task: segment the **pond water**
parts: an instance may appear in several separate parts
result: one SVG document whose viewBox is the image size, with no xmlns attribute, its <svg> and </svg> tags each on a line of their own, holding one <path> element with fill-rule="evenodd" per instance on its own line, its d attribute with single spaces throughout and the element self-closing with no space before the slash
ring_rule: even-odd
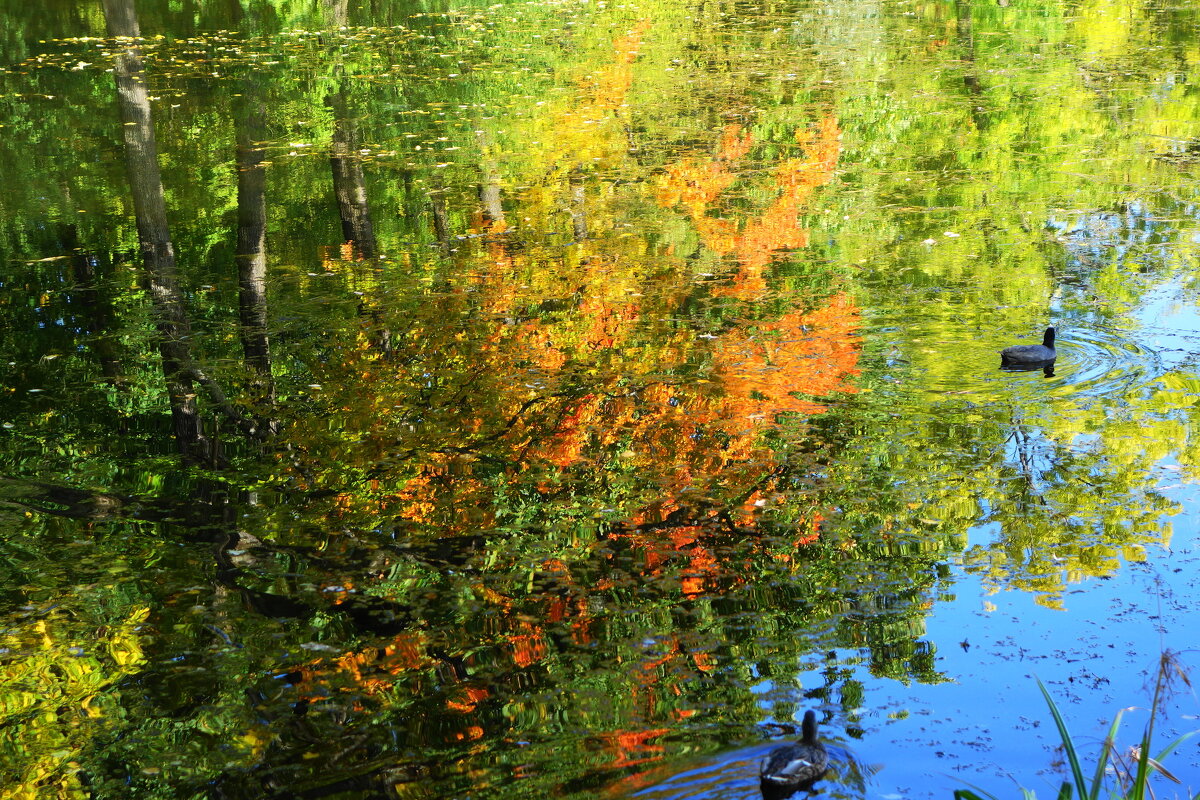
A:
<svg viewBox="0 0 1200 800">
<path fill-rule="evenodd" d="M 1140 739 L 1160 663 L 1174 679 L 1154 721 L 1156 748 L 1200 726 L 1200 702 L 1181 676 L 1196 668 L 1200 494 L 1200 8 L 1183 0 L 825 0 L 430 3 L 316 0 L 1 0 L 0 376 L 0 778 L 4 797 L 425 798 L 758 798 L 757 761 L 814 710 L 836 763 L 816 792 L 839 798 L 946 798 L 969 784 L 1005 796 L 1055 793 L 1066 771 L 1040 678 L 1067 720 L 1090 775 L 1100 740 L 1121 708 L 1120 755 Z M 1156 797 L 1191 796 L 1200 788 L 1200 753 L 1193 739 L 1165 759 Z M 1000 348 L 1037 342 L 1048 325 L 1059 333 L 1053 366 L 1001 371 Z"/>
</svg>

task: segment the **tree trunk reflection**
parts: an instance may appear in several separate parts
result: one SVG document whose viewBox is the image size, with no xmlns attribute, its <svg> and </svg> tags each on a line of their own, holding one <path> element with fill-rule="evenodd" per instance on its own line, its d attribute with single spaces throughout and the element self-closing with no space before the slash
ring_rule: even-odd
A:
<svg viewBox="0 0 1200 800">
<path fill-rule="evenodd" d="M 268 403 L 273 402 L 274 394 L 271 370 L 266 291 L 266 190 L 265 151 L 260 144 L 264 138 L 266 108 L 263 101 L 251 86 L 244 88 L 237 134 L 238 220 L 236 259 L 239 282 L 239 304 L 242 346 L 246 365 L 256 375 L 255 386 L 257 397 Z"/>
<path fill-rule="evenodd" d="M 215 443 L 205 435 L 189 366 L 191 329 L 184 308 L 178 280 L 174 250 L 168 225 L 154 129 L 139 47 L 131 40 L 115 53 L 114 70 L 124 136 L 126 169 L 131 191 L 143 261 L 145 281 L 153 306 L 165 379 L 169 396 L 176 441 L 186 460 L 211 462 L 217 458 Z M 133 0 L 103 0 L 109 36 L 132 39 L 140 34 Z"/>
<path fill-rule="evenodd" d="M 331 163 L 334 188 L 341 218 L 344 240 L 353 243 L 360 256 L 367 259 L 375 258 L 377 251 L 376 243 L 358 146 L 356 125 L 348 114 L 348 104 L 344 94 L 341 90 L 326 97 L 326 103 L 333 113 L 334 127 L 331 144 Z"/>
</svg>

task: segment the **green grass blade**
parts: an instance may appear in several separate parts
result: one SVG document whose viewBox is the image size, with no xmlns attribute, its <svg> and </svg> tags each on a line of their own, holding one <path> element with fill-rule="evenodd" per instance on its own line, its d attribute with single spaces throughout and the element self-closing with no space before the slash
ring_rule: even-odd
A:
<svg viewBox="0 0 1200 800">
<path fill-rule="evenodd" d="M 999 800 L 996 796 L 973 784 L 966 784 L 971 788 L 965 789 L 959 789 L 954 792 L 956 800 Z"/>
<path fill-rule="evenodd" d="M 1118 711 L 1103 742 L 1093 779 L 1088 796 L 1089 800 L 1097 800 L 1103 781 L 1110 754 L 1114 750 L 1116 737 L 1124 711 L 1123 709 Z"/>
<path fill-rule="evenodd" d="M 1065 722 L 1054 701 L 1044 684 L 1037 678 L 1038 685 L 1049 706 L 1057 727 L 1070 765 L 1073 778 L 1080 798 L 1087 798 L 1091 797 L 1086 784 L 1076 749 L 1070 735 Z"/>
<path fill-rule="evenodd" d="M 997 796 L 993 794 L 987 789 L 980 788 L 973 783 L 966 783 L 970 789 L 954 789 L 954 800 L 1000 800 Z"/>
<path fill-rule="evenodd" d="M 1070 800 L 1072 793 L 1072 786 L 1068 781 L 1064 781 L 1057 796 L 1057 800 Z"/>
<path fill-rule="evenodd" d="M 1137 760 L 1137 765 L 1132 786 L 1128 795 L 1128 800 L 1143 800 L 1147 789 L 1150 775 L 1149 757 L 1150 741 L 1150 725 L 1147 725 L 1146 733 L 1143 734 Z M 1150 713 L 1154 713 L 1153 707 Z"/>
</svg>

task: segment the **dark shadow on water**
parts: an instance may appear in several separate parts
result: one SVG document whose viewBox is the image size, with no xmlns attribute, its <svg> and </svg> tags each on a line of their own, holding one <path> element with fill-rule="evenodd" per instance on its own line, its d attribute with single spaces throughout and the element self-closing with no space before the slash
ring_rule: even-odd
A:
<svg viewBox="0 0 1200 800">
<path fill-rule="evenodd" d="M 1021 372 L 1042 371 L 1047 378 L 1054 377 L 1055 358 L 1047 361 L 1034 362 L 1025 364 L 1017 364 L 1003 363 L 999 366 L 1001 371 L 1010 372 Z"/>
<path fill-rule="evenodd" d="M 820 791 L 815 788 L 821 779 L 817 779 L 790 787 L 783 787 L 760 781 L 760 789 L 764 800 L 786 800 L 786 798 L 800 798 L 818 795 Z"/>
</svg>

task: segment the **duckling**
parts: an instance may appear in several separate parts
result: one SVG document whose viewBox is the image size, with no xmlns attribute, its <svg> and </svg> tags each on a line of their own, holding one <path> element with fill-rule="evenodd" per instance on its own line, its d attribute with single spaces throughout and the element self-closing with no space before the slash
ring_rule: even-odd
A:
<svg viewBox="0 0 1200 800">
<path fill-rule="evenodd" d="M 769 790 L 794 789 L 809 787 L 824 775 L 828 767 L 828 756 L 825 746 L 817 740 L 817 722 L 815 713 L 811 709 L 804 714 L 801 728 L 802 734 L 800 741 L 776 747 L 760 763 L 760 779 L 765 797 Z"/>
<path fill-rule="evenodd" d="M 1045 330 L 1042 345 L 1018 345 L 1007 347 L 1001 351 L 1002 366 L 1008 366 L 1026 364 L 1039 364 L 1056 359 L 1055 340 L 1055 330 L 1052 326 Z"/>
</svg>

